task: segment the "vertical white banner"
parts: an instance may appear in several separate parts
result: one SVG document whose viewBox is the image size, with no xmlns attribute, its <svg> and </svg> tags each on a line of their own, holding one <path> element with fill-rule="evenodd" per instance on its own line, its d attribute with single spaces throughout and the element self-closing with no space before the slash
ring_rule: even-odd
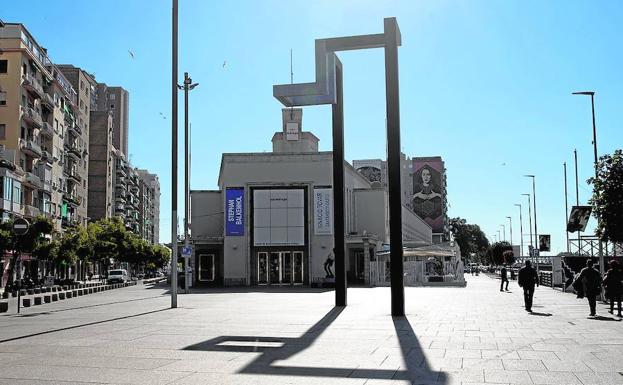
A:
<svg viewBox="0 0 623 385">
<path fill-rule="evenodd" d="M 332 188 L 314 188 L 314 227 L 315 235 L 333 235 L 333 203 Z"/>
</svg>

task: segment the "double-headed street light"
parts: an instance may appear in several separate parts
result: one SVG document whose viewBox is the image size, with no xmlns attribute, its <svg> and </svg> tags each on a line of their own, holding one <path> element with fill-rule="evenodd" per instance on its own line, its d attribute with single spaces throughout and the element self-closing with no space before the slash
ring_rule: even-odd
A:
<svg viewBox="0 0 623 385">
<path fill-rule="evenodd" d="M 577 92 L 572 92 L 573 95 L 582 95 L 591 97 L 592 118 L 593 136 L 593 141 L 592 141 L 594 152 L 594 158 L 595 178 L 599 177 L 598 176 L 598 162 L 597 139 L 596 134 L 595 111 L 594 99 L 595 91 L 581 91 Z M 600 238 L 598 251 L 599 253 L 599 258 L 600 272 L 603 276 L 605 270 L 603 254 L 603 248 L 602 243 Z"/>
<path fill-rule="evenodd" d="M 178 85 L 178 90 L 184 90 L 185 109 L 184 113 L 185 123 L 185 151 L 184 155 L 185 173 L 185 209 L 184 232 L 184 245 L 187 249 L 190 243 L 189 236 L 190 212 L 190 207 L 189 203 L 190 197 L 190 182 L 189 147 L 189 137 L 188 100 L 188 94 L 190 90 L 192 90 L 200 84 L 196 83 L 192 83 L 192 79 L 189 77 L 188 72 L 185 72 L 183 85 Z M 185 293 L 189 293 L 189 285 L 188 262 L 189 258 L 184 258 L 184 285 Z"/>
</svg>

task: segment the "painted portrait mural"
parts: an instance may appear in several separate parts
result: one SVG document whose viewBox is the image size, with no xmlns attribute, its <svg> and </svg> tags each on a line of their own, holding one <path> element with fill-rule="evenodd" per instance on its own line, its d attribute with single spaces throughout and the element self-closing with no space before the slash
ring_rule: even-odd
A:
<svg viewBox="0 0 623 385">
<path fill-rule="evenodd" d="M 428 159 L 416 158 L 413 159 L 413 191 L 412 200 L 415 213 L 430 225 L 435 233 L 444 231 L 445 200 L 444 171 L 444 165 L 442 159 L 437 157 Z"/>
</svg>

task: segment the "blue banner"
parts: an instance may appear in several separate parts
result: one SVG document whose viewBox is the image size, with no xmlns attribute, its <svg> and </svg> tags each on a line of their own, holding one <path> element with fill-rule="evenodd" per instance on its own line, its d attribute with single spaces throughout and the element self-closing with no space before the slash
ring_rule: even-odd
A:
<svg viewBox="0 0 623 385">
<path fill-rule="evenodd" d="M 244 236 L 244 189 L 240 188 L 238 189 L 227 189 L 226 192 L 225 212 L 226 232 L 226 236 Z"/>
</svg>

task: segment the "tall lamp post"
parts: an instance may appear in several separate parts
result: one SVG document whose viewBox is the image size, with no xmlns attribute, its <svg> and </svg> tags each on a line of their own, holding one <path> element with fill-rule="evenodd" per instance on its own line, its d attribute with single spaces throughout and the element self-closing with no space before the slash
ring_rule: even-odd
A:
<svg viewBox="0 0 623 385">
<path fill-rule="evenodd" d="M 569 233 L 566 226 L 568 221 L 569 216 L 568 213 L 568 197 L 567 176 L 567 166 L 566 162 L 563 162 L 564 178 L 564 183 L 565 205 L 565 229 L 567 246 L 566 246 L 568 254 L 570 252 L 569 237 Z"/>
<path fill-rule="evenodd" d="M 189 77 L 188 72 L 185 72 L 183 85 L 178 85 L 179 90 L 184 90 L 185 112 L 184 110 L 185 150 L 184 156 L 185 170 L 185 209 L 184 232 L 184 246 L 188 249 L 190 240 L 189 239 L 190 207 L 189 203 L 190 197 L 190 178 L 189 155 L 189 137 L 188 100 L 188 95 L 189 91 L 194 89 L 199 83 L 192 83 L 192 79 Z M 189 293 L 189 279 L 188 268 L 189 258 L 185 257 L 184 260 L 184 289 L 185 293 Z"/>
<path fill-rule="evenodd" d="M 518 207 L 519 207 L 519 211 L 520 217 L 519 215 L 520 221 L 520 252 L 521 256 L 524 256 L 523 245 L 523 233 L 522 214 L 522 205 L 520 204 L 513 204 Z"/>
<path fill-rule="evenodd" d="M 594 148 L 594 160 L 595 176 L 597 179 L 598 173 L 598 155 L 597 146 L 596 127 L 595 118 L 594 91 L 581 91 L 579 92 L 573 92 L 572 95 L 582 95 L 591 97 L 592 124 L 593 130 L 593 139 L 592 143 Z M 604 261 L 603 250 L 603 246 L 600 238 L 598 251 L 599 253 L 599 258 L 600 272 L 603 276 L 605 270 Z"/>
<path fill-rule="evenodd" d="M 506 225 L 502 224 L 499 226 L 502 227 L 503 231 L 503 241 L 506 241 L 506 237 L 505 226 Z"/>
<path fill-rule="evenodd" d="M 512 218 L 509 216 L 505 217 L 508 219 L 509 219 L 510 238 L 510 242 L 511 246 L 513 245 L 513 241 L 512 228 Z"/>
<path fill-rule="evenodd" d="M 533 197 L 532 202 L 533 200 L 534 216 L 534 247 L 538 249 L 539 245 L 538 238 L 537 213 L 536 206 L 536 198 L 535 179 L 535 175 L 524 175 L 524 177 L 528 177 L 532 179 L 533 194 L 532 195 Z M 536 257 L 536 266 L 537 274 L 539 271 L 539 257 Z"/>
<path fill-rule="evenodd" d="M 178 143 L 178 109 L 177 90 L 178 53 L 178 0 L 172 0 L 172 86 L 171 90 L 172 104 L 172 114 L 171 118 L 172 124 L 172 182 L 171 186 L 172 190 L 171 199 L 172 210 L 171 223 L 171 242 L 172 246 L 171 267 L 171 308 L 177 308 L 177 211 L 177 159 L 178 153 L 177 149 Z"/>
<path fill-rule="evenodd" d="M 532 228 L 532 224 L 531 205 L 531 194 L 527 193 L 524 193 L 520 195 L 527 196 L 528 200 L 529 218 L 529 231 L 530 247 L 533 247 Z"/>
</svg>

